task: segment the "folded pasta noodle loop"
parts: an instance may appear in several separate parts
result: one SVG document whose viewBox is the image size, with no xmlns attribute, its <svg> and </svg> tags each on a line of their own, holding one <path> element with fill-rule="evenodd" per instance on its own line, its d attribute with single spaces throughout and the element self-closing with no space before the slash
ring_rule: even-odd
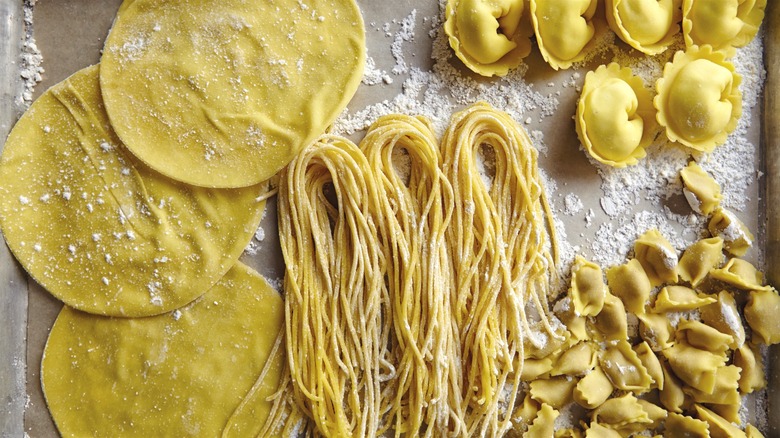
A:
<svg viewBox="0 0 780 438">
<path fill-rule="evenodd" d="M 366 436 L 381 432 L 381 421 L 387 408 L 382 401 L 381 382 L 393 375 L 388 344 L 391 328 L 388 299 L 384 285 L 385 261 L 380 247 L 375 212 L 379 202 L 375 184 L 367 176 L 371 174 L 368 162 L 357 146 L 346 139 L 334 136 L 324 136 L 297 156 L 282 173 L 280 180 L 278 215 L 281 245 L 286 264 L 285 288 L 286 348 L 296 402 L 315 423 L 319 433 L 328 436 Z"/>
<path fill-rule="evenodd" d="M 552 218 L 537 166 L 537 153 L 527 135 L 508 114 L 495 110 L 485 103 L 478 103 L 454 116 L 442 141 L 443 169 L 453 187 L 455 209 L 447 236 L 453 261 L 459 265 L 455 278 L 454 317 L 461 339 L 463 370 L 463 397 L 467 433 L 503 435 L 511 426 L 511 409 L 517 396 L 524 356 L 524 340 L 537 347 L 559 336 L 551 323 L 548 298 L 552 282 L 557 281 L 556 272 L 557 249 Z M 495 172 L 484 180 L 480 173 L 480 164 Z M 542 329 L 531 331 L 531 315 Z M 496 158 L 478 162 L 480 155 Z"/>
<path fill-rule="evenodd" d="M 379 204 L 376 213 L 387 264 L 387 283 L 393 320 L 392 356 L 396 365 L 396 376 L 389 381 L 392 401 L 389 415 L 396 433 L 418 436 L 431 436 L 438 431 L 447 429 L 451 418 L 455 421 L 451 429 L 459 432 L 462 419 L 460 393 L 460 350 L 452 325 L 450 294 L 452 278 L 445 232 L 453 211 L 451 186 L 441 170 L 438 144 L 427 120 L 401 115 L 391 115 L 380 118 L 371 126 L 360 146 L 367 158 L 377 184 Z"/>
</svg>

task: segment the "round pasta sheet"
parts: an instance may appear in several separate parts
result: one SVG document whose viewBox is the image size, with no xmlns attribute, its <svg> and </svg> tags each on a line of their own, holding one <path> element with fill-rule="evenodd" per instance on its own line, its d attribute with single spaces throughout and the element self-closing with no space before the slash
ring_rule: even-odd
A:
<svg viewBox="0 0 780 438">
<path fill-rule="evenodd" d="M 174 312 L 146 318 L 117 318 L 92 315 L 64 307 L 53 327 L 46 346 L 42 363 L 42 386 L 52 416 L 62 436 L 161 436 L 219 436 L 226 427 L 238 436 L 256 426 L 248 423 L 235 424 L 234 419 L 250 419 L 246 415 L 233 415 L 238 410 L 252 409 L 251 421 L 262 425 L 272 405 L 267 399 L 277 388 L 283 366 L 283 354 L 272 354 L 279 333 L 283 326 L 284 313 L 282 298 L 260 275 L 238 262 L 223 279 L 198 300 Z M 241 404 L 250 390 L 255 391 L 251 408 Z"/>
<path fill-rule="evenodd" d="M 30 275 L 55 296 L 74 308 L 91 313 L 115 316 L 147 316 L 166 312 L 192 301 L 218 281 L 234 263 L 256 230 L 263 213 L 264 202 L 257 199 L 266 189 L 264 184 L 240 189 L 208 189 L 188 186 L 172 180 L 150 169 L 131 155 L 113 132 L 101 101 L 98 65 L 78 72 L 40 97 L 14 127 L 0 159 L 0 225 L 10 249 Z"/>
<path fill-rule="evenodd" d="M 119 136 L 133 153 L 156 170 L 180 181 L 207 187 L 240 187 L 258 183 L 272 176 L 285 165 L 306 145 L 314 141 L 340 113 L 354 94 L 362 77 L 365 57 L 365 37 L 361 14 L 354 0 L 283 0 L 274 2 L 245 0 L 125 0 L 108 37 L 102 58 L 101 84 L 109 116 Z"/>
</svg>

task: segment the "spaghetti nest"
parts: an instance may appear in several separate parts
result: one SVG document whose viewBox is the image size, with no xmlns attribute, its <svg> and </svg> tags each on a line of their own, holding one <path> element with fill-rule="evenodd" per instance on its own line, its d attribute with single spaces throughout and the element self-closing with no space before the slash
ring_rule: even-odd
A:
<svg viewBox="0 0 780 438">
<path fill-rule="evenodd" d="M 453 187 L 455 209 L 447 237 L 452 258 L 458 262 L 454 274 L 453 315 L 460 332 L 463 376 L 463 397 L 468 435 L 503 435 L 511 426 L 511 411 L 517 397 L 524 358 L 524 339 L 535 340 L 534 333 L 555 333 L 550 323 L 548 297 L 551 290 L 551 281 L 555 281 L 557 250 L 551 214 L 537 166 L 537 153 L 527 135 L 508 114 L 494 109 L 485 103 L 478 103 L 454 116 L 442 141 L 443 169 Z M 529 318 L 543 326 L 544 332 L 530 325 Z"/>
<path fill-rule="evenodd" d="M 374 182 L 378 187 L 380 204 L 375 214 L 379 218 L 381 245 L 388 261 L 386 285 L 391 304 L 394 334 L 392 348 L 396 374 L 388 383 L 389 418 L 396 434 L 411 436 L 431 436 L 443 430 L 463 428 L 460 397 L 459 356 L 451 310 L 450 291 L 452 287 L 451 264 L 445 240 L 445 233 L 453 210 L 451 186 L 439 167 L 441 161 L 437 142 L 429 124 L 425 119 L 399 115 L 381 117 L 372 126 L 360 145 L 370 164 Z"/>
<path fill-rule="evenodd" d="M 374 214 L 380 204 L 367 159 L 354 144 L 343 138 L 325 136 L 294 159 L 281 174 L 278 200 L 280 241 L 286 264 L 285 291 L 286 345 L 293 390 L 298 406 L 316 425 L 319 432 L 326 436 L 370 436 L 380 429 L 383 412 L 380 382 L 392 373 L 389 348 L 390 324 L 387 291 L 384 283 L 385 267 Z"/>
<path fill-rule="evenodd" d="M 551 215 L 537 166 L 537 154 L 526 134 L 509 116 L 481 102 L 455 115 L 440 145 L 426 119 L 395 115 L 382 117 L 371 127 L 358 148 L 346 139 L 327 135 L 301 153 L 281 174 L 279 189 L 279 231 L 286 267 L 286 345 L 290 379 L 279 388 L 274 427 L 280 427 L 288 413 L 295 422 L 303 415 L 313 423 L 317 434 L 328 436 L 377 436 L 389 431 L 404 436 L 431 436 L 504 435 L 512 426 L 510 419 L 518 394 L 523 363 L 529 346 L 541 348 L 546 337 L 555 335 L 547 297 L 555 287 L 557 250 Z M 293 394 L 292 398 L 282 396 L 286 387 Z"/>
</svg>

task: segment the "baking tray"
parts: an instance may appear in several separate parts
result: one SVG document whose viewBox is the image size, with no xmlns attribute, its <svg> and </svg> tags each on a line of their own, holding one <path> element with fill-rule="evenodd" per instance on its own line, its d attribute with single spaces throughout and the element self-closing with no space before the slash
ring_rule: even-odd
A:
<svg viewBox="0 0 780 438">
<path fill-rule="evenodd" d="M 50 327 L 62 305 L 20 270 L 4 245 L 0 245 L 0 437 L 48 437 L 57 435 L 41 393 L 39 375 L 41 353 Z M 566 82 L 581 84 L 586 69 L 580 69 L 581 76 L 573 76 L 572 70 L 555 72 L 546 65 L 535 47 L 531 56 L 525 61 L 529 68 L 525 76 L 537 92 L 558 93 L 557 110 L 552 114 L 541 114 L 542 110 L 534 108 L 522 122 L 529 131 L 537 130 L 542 133 L 547 150 L 540 158 L 540 164 L 557 186 L 551 200 L 558 212 L 562 212 L 567 192 L 576 191 L 586 210 L 593 209 L 596 224 L 611 221 L 601 205 L 600 177 L 579 147 L 571 117 L 578 97 L 575 86 L 561 87 Z M 780 73 L 780 62 L 771 50 L 777 37 L 774 30 L 780 28 L 780 5 L 769 1 L 765 40 L 767 80 L 766 111 L 761 111 L 761 102 L 753 110 L 749 141 L 762 144 L 752 164 L 763 175 L 748 188 L 749 201 L 740 216 L 759 237 L 765 250 L 767 271 L 774 284 L 780 283 L 780 149 L 775 144 L 780 135 L 780 102 L 775 102 L 775 75 Z M 121 0 L 45 0 L 34 5 L 34 37 L 43 55 L 44 79 L 36 88 L 35 96 L 82 68 L 98 62 L 103 42 Z M 414 37 L 403 42 L 407 63 L 425 70 L 432 68 L 430 32 L 437 24 L 440 5 L 437 0 L 383 2 L 359 0 L 366 27 L 368 54 L 375 62 L 376 68 L 389 72 L 397 61 L 391 49 L 403 20 L 411 17 L 416 24 Z M 24 33 L 22 0 L 0 0 L 0 146 L 23 108 L 18 99 L 22 89 L 18 61 Z M 262 226 L 266 233 L 255 254 L 242 259 L 271 279 L 278 280 L 283 276 L 283 265 L 276 236 L 275 203 L 271 199 Z M 406 73 L 378 85 L 361 85 L 350 105 L 352 112 L 402 93 Z M 779 381 L 780 355 L 774 348 L 770 353 L 770 388 L 768 392 L 768 436 L 780 436 L 780 391 L 774 391 Z M 595 228 L 578 216 L 557 214 L 566 226 L 568 239 L 586 255 L 594 249 Z M 679 197 L 668 201 L 667 207 L 676 212 L 686 208 Z M 359 141 L 359 132 L 352 138 Z"/>
</svg>

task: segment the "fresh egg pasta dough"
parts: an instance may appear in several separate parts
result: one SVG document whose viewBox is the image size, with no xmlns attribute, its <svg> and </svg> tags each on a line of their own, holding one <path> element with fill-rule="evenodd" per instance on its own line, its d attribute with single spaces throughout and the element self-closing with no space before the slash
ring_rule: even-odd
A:
<svg viewBox="0 0 780 438">
<path fill-rule="evenodd" d="M 19 121 L 6 142 L 0 163 L 0 219 L 4 236 L 11 250 L 30 275 L 50 292 L 70 306 L 86 312 L 114 316 L 147 316 L 166 312 L 188 303 L 203 293 L 230 269 L 256 230 L 262 215 L 264 185 L 238 189 L 209 189 L 186 186 L 151 170 L 128 152 L 112 130 L 101 100 L 98 65 L 77 73 L 42 95 Z"/>
<path fill-rule="evenodd" d="M 277 389 L 283 366 L 283 355 L 272 355 L 275 342 L 284 325 L 284 314 L 281 296 L 258 274 L 238 262 L 219 282 L 198 300 L 172 312 L 148 318 L 117 318 L 92 315 L 64 307 L 52 328 L 44 353 L 41 372 L 43 389 L 50 412 L 63 437 L 102 436 L 219 436 L 227 425 L 234 431 L 248 430 L 263 422 L 269 413 L 272 403 L 266 399 Z M 253 398 L 251 422 L 236 423 L 233 414 L 253 386 L 256 393 L 265 394 Z"/>
<path fill-rule="evenodd" d="M 156 170 L 177 180 L 205 187 L 243 187 L 268 179 L 290 161 L 302 148 L 316 139 L 339 114 L 355 92 L 362 77 L 365 54 L 365 37 L 361 13 L 353 0 L 286 0 L 273 2 L 245 0 L 128 0 L 122 6 L 106 42 L 102 58 L 101 84 L 109 116 L 119 136 L 138 157 Z"/>
</svg>

